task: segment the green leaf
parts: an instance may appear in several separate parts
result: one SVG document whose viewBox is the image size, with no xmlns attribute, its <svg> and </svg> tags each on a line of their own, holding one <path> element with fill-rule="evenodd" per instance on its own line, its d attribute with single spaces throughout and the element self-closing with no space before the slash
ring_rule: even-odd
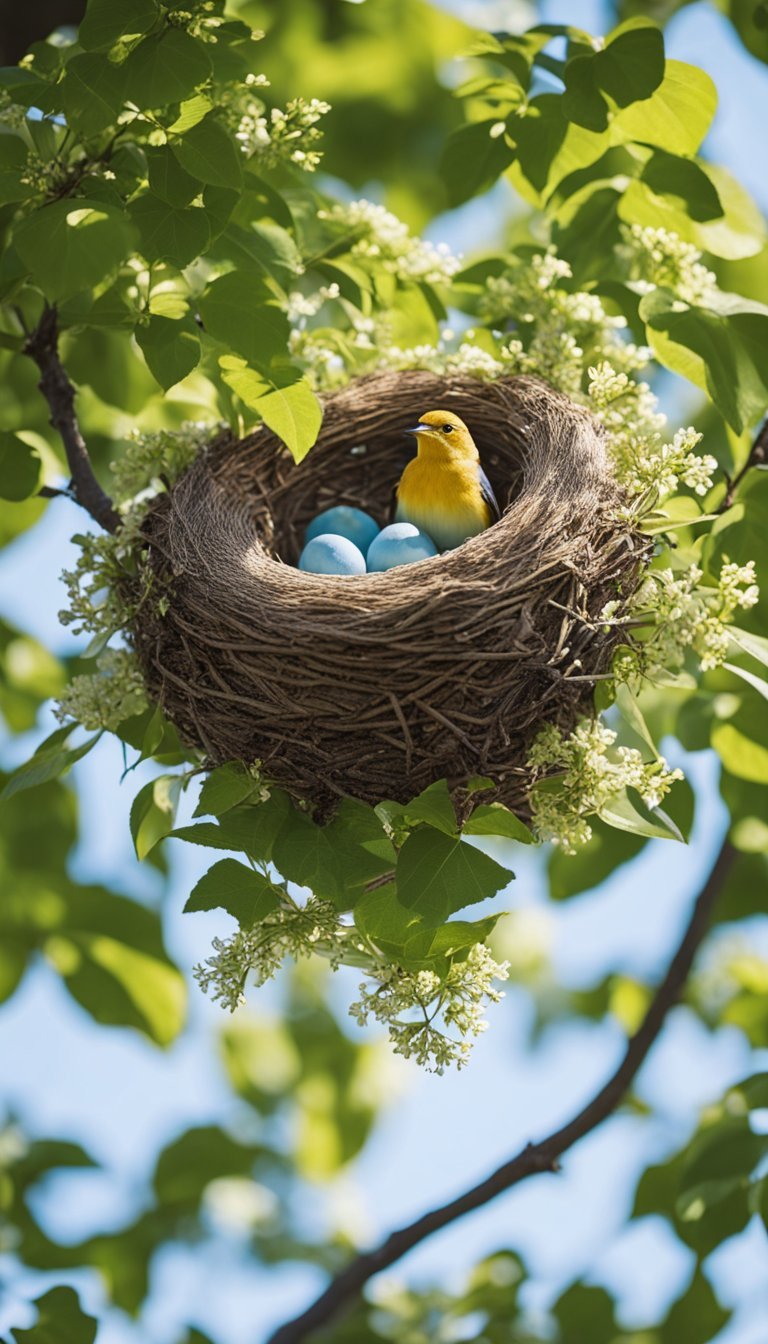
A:
<svg viewBox="0 0 768 1344">
<path fill-rule="evenodd" d="M 79 747 L 68 749 L 63 744 L 73 731 L 73 725 L 66 725 L 49 736 L 37 749 L 31 759 L 20 766 L 9 777 L 0 795 L 0 801 L 5 801 L 21 791 L 38 786 L 57 778 L 88 753 L 101 736 L 100 731 L 85 740 Z"/>
<path fill-rule="evenodd" d="M 768 681 L 762 678 L 748 670 L 728 662 L 723 663 L 725 669 L 731 672 L 743 680 L 759 693 L 763 698 L 768 700 Z"/>
<path fill-rule="evenodd" d="M 248 929 L 274 911 L 278 905 L 278 898 L 274 888 L 267 878 L 234 859 L 224 859 L 214 864 L 195 886 L 184 907 L 184 913 L 211 910 L 221 908 L 234 917 L 243 929 Z"/>
<path fill-rule="evenodd" d="M 534 837 L 529 828 L 504 805 L 498 802 L 478 805 L 463 826 L 463 835 L 482 835 L 506 837 L 527 844 L 533 843 Z"/>
<path fill-rule="evenodd" d="M 251 219 L 269 217 L 288 231 L 294 231 L 294 221 L 289 204 L 278 191 L 255 172 L 250 165 L 246 165 L 245 174 L 245 190 Z"/>
<path fill-rule="evenodd" d="M 647 808 L 635 793 L 637 803 L 632 803 L 628 790 L 623 790 L 602 806 L 599 816 L 609 825 L 632 834 L 648 838 L 675 839 L 685 844 L 683 835 L 673 821 L 659 808 Z"/>
<path fill-rule="evenodd" d="M 10 1331 L 17 1344 L 92 1344 L 96 1337 L 98 1325 L 97 1319 L 84 1313 L 80 1306 L 78 1295 L 72 1287 L 54 1287 L 33 1302 L 38 1311 L 38 1318 L 34 1326 L 26 1329 L 16 1328 Z"/>
<path fill-rule="evenodd" d="M 355 889 L 374 879 L 394 870 L 396 859 L 394 848 L 373 808 L 358 800 L 343 797 L 332 820 L 325 828 L 326 835 L 336 855 L 339 871 L 346 892 L 353 894 Z"/>
<path fill-rule="evenodd" d="M 111 47 L 121 40 L 128 40 L 148 32 L 158 18 L 160 13 L 156 0 L 120 0 L 119 4 L 112 0 L 89 0 L 86 13 L 79 27 L 78 38 L 81 46 L 87 50 Z"/>
<path fill-rule="evenodd" d="M 768 783 L 768 747 L 754 740 L 731 723 L 723 722 L 716 725 L 711 732 L 711 744 L 720 757 L 725 769 L 738 778 L 760 784 Z"/>
<path fill-rule="evenodd" d="M 181 166 L 196 179 L 215 186 L 240 188 L 242 181 L 242 170 L 241 157 L 233 139 L 221 124 L 211 114 L 203 118 L 172 143 L 172 150 Z"/>
<path fill-rule="evenodd" d="M 163 389 L 167 390 L 187 376 L 198 364 L 200 357 L 200 342 L 195 322 L 190 316 L 177 321 L 160 316 L 151 316 L 148 322 L 136 327 L 136 340 L 151 372 Z"/>
<path fill-rule="evenodd" d="M 290 328 L 287 317 L 276 304 L 273 296 L 262 277 L 252 272 L 231 272 L 216 279 L 208 286 L 201 297 L 199 307 L 205 330 L 212 336 L 264 371 L 268 370 L 272 360 L 278 356 L 285 356 Z"/>
<path fill-rule="evenodd" d="M 768 404 L 768 307 L 733 294 L 716 294 L 698 305 L 686 304 L 670 291 L 656 289 L 641 300 L 640 313 L 647 326 L 648 337 L 660 362 L 705 387 L 726 420 L 738 433 L 761 418 Z M 660 344 L 655 338 L 659 331 L 665 338 Z M 699 363 L 690 364 L 690 351 Z"/>
<path fill-rule="evenodd" d="M 407 838 L 399 853 L 396 874 L 398 897 L 402 905 L 417 912 L 427 924 L 436 925 L 445 921 L 450 915 L 466 906 L 489 898 L 508 885 L 514 875 L 495 861 L 459 839 L 453 839 L 430 826 L 422 825 Z"/>
<path fill-rule="evenodd" d="M 205 209 L 198 207 L 178 208 L 147 192 L 130 205 L 129 214 L 139 231 L 143 251 L 149 261 L 167 260 L 182 269 L 196 259 L 208 246 L 210 239 L 210 227 Z"/>
<path fill-rule="evenodd" d="M 740 648 L 758 660 L 764 665 L 768 667 L 768 638 L 745 631 L 732 625 L 729 629 L 729 634 L 734 643 Z"/>
<path fill-rule="evenodd" d="M 729 1096 L 735 1094 L 745 1102 L 749 1110 L 755 1110 L 768 1109 L 768 1072 L 764 1071 L 756 1074 L 731 1087 L 729 1091 Z"/>
<path fill-rule="evenodd" d="M 664 41 L 661 31 L 652 21 L 642 18 L 633 18 L 608 34 L 604 48 L 595 54 L 596 81 L 618 106 L 623 108 L 636 102 L 648 99 L 661 84 L 665 74 Z"/>
<path fill-rule="evenodd" d="M 611 142 L 616 143 L 632 140 L 657 146 L 674 154 L 693 155 L 697 151 L 709 128 L 717 106 L 717 91 L 711 78 L 701 69 L 678 61 L 666 60 L 663 81 L 649 98 L 632 104 L 617 114 L 610 128 Z"/>
<path fill-rule="evenodd" d="M 192 826 L 179 828 L 172 833 L 173 838 L 180 838 L 203 846 L 221 850 L 242 851 L 254 859 L 267 860 L 271 858 L 275 840 L 291 814 L 291 805 L 288 796 L 280 790 L 272 789 L 269 799 L 256 805 L 246 804 L 227 811 L 218 823 L 202 822 Z"/>
<path fill-rule="evenodd" d="M 259 374 L 248 368 L 240 361 L 225 357 L 221 362 L 223 381 L 252 409 L 256 411 L 267 425 L 286 445 L 297 463 L 301 462 L 316 441 L 322 421 L 322 406 L 299 369 L 287 367 L 271 371 L 268 381 Z"/>
<path fill-rule="evenodd" d="M 197 806 L 193 814 L 194 817 L 209 815 L 218 817 L 240 803 L 246 802 L 262 786 L 241 761 L 232 761 L 213 770 L 203 782 Z"/>
<path fill-rule="evenodd" d="M 599 160 L 610 145 L 610 130 L 596 132 L 567 121 L 562 106 L 562 98 L 554 94 L 540 94 L 530 100 L 525 117 L 515 119 L 514 130 L 517 146 L 517 158 L 507 174 L 526 200 L 540 205 L 561 180 Z"/>
<path fill-rule="evenodd" d="M 440 166 L 441 174 L 446 185 L 449 204 L 455 206 L 488 189 L 514 160 L 515 152 L 506 141 L 503 119 L 492 118 L 462 126 L 452 132 L 445 145 Z"/>
<path fill-rule="evenodd" d="M 700 249 L 728 259 L 738 259 L 755 255 L 765 244 L 765 224 L 759 209 L 747 193 L 725 169 L 657 151 L 649 160 L 640 178 L 630 181 L 617 199 L 619 217 L 624 221 L 652 227 L 665 227 Z"/>
<path fill-rule="evenodd" d="M 67 989 L 96 1021 L 106 1025 L 131 1026 L 145 1034 L 157 1045 L 165 1047 L 173 1043 L 184 1025 L 186 1010 L 186 984 L 179 970 L 165 957 L 159 957 L 108 935 L 84 933 L 72 936 L 71 947 L 63 972 Z M 69 966 L 69 957 L 73 953 L 76 960 Z"/>
<path fill-rule="evenodd" d="M 148 180 L 152 192 L 163 201 L 178 208 L 186 206 L 202 189 L 201 182 L 189 174 L 181 165 L 167 144 L 154 148 L 147 148 Z"/>
<path fill-rule="evenodd" d="M 130 99 L 142 109 L 160 108 L 184 100 L 211 76 L 211 63 L 204 45 L 179 28 L 167 28 L 158 36 L 148 36 L 131 51 L 123 66 L 126 90 Z"/>
<path fill-rule="evenodd" d="M 159 841 L 171 833 L 184 779 L 179 775 L 163 775 L 145 785 L 136 796 L 131 808 L 130 827 L 137 856 L 142 861 Z"/>
<path fill-rule="evenodd" d="M 621 109 L 637 101 L 648 99 L 661 83 L 664 75 L 664 46 L 662 34 L 655 25 L 643 19 L 634 19 L 610 34 L 603 49 L 568 61 L 565 68 L 564 81 L 563 108 L 569 119 L 593 131 L 604 131 L 608 124 L 608 107 L 601 93 L 607 94 Z"/>
<path fill-rule="evenodd" d="M 294 277 L 302 272 L 303 266 L 299 250 L 294 240 L 286 230 L 275 224 L 252 221 L 246 229 L 230 223 L 223 235 L 220 246 L 229 261 L 233 261 L 240 269 L 253 267 L 272 277 L 282 286 L 293 283 Z"/>
<path fill-rule="evenodd" d="M 424 822 L 450 836 L 457 836 L 457 824 L 455 812 L 446 781 L 440 779 L 403 807 L 403 815 L 406 821 L 412 824 Z"/>
<path fill-rule="evenodd" d="M 14 242 L 21 260 L 30 271 L 33 281 L 49 299 L 60 299 L 104 282 L 130 253 L 134 239 L 133 229 L 125 215 L 114 207 L 98 202 L 78 199 L 58 201 L 37 209 L 17 226 L 14 233 Z"/>
<path fill-rule="evenodd" d="M 7 431 L 0 431 L 0 498 L 16 502 L 26 499 L 37 492 L 41 469 L 41 462 L 38 450 L 29 445 L 17 436 Z"/>
<path fill-rule="evenodd" d="M 686 1344 L 710 1344 L 720 1332 L 732 1314 L 721 1306 L 710 1283 L 697 1265 L 688 1290 L 672 1307 L 659 1333 L 659 1344 L 678 1344 L 684 1339 Z"/>
<path fill-rule="evenodd" d="M 578 849 L 574 855 L 565 855 L 559 847 L 553 847 L 548 861 L 548 872 L 551 899 L 557 901 L 566 899 L 586 891 L 591 891 L 620 870 L 621 866 L 636 856 L 646 842 L 647 838 L 616 830 L 597 819 L 590 822 L 593 834 L 589 841 Z"/>
<path fill-rule="evenodd" d="M 400 903 L 394 881 L 365 892 L 355 903 L 353 912 L 355 924 L 362 934 L 370 939 L 380 948 L 403 949 L 410 936 L 419 930 L 424 930 L 424 925 L 417 914 Z M 430 928 L 424 946 L 428 946 L 432 936 Z"/>
<path fill-rule="evenodd" d="M 315 824 L 310 818 L 293 808 L 276 837 L 272 851 L 273 862 L 285 879 L 307 887 L 320 897 L 335 900 L 342 896 L 344 889 L 335 849 L 325 829 Z"/>
<path fill-rule="evenodd" d="M 123 106 L 125 84 L 124 69 L 109 62 L 106 57 L 95 53 L 86 53 L 74 56 L 67 62 L 64 79 L 59 86 L 59 90 L 67 122 L 86 137 L 95 135 L 116 123 L 117 116 Z"/>
</svg>

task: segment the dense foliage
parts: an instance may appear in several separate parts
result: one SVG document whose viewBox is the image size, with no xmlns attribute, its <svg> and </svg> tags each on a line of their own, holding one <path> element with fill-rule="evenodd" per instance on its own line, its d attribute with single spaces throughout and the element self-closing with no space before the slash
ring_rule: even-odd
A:
<svg viewBox="0 0 768 1344">
<path fill-rule="evenodd" d="M 736 856 L 718 910 L 727 925 L 764 911 L 768 758 L 764 544 L 768 486 L 757 428 L 768 404 L 768 307 L 756 295 L 766 244 L 761 213 L 729 172 L 698 155 L 717 106 L 716 88 L 703 71 L 666 58 L 661 28 L 645 17 L 629 17 L 602 40 L 564 24 L 480 37 L 402 0 L 389 0 L 384 27 L 369 6 L 332 5 L 334 33 L 322 32 L 322 7 L 307 2 L 275 15 L 262 44 L 255 5 L 196 0 L 181 10 L 162 0 L 90 0 L 80 31 L 37 43 L 19 67 L 0 71 L 0 356 L 3 390 L 0 466 L 4 542 L 46 523 L 40 489 L 68 492 L 60 439 L 50 429 L 29 349 L 51 309 L 90 454 L 122 521 L 118 531 L 82 535 L 61 621 L 89 639 L 79 658 L 60 660 L 23 631 L 0 626 L 0 706 L 11 733 L 30 733 L 51 696 L 59 724 L 26 759 L 16 752 L 0 805 L 0 858 L 9 878 L 1 909 L 0 988 L 8 999 L 40 953 L 97 1023 L 133 1027 L 164 1048 L 183 1030 L 189 988 L 164 947 L 158 910 L 67 875 L 77 835 L 76 796 L 62 777 L 108 732 L 123 742 L 127 772 L 152 759 L 159 767 L 135 795 L 129 821 L 137 855 L 165 876 L 167 837 L 222 852 L 188 896 L 186 911 L 226 910 L 234 932 L 201 950 L 196 982 L 232 1011 L 291 956 L 354 966 L 363 976 L 353 1018 L 386 1024 L 394 1050 L 439 1071 L 463 1062 L 510 970 L 508 948 L 494 942 L 498 914 L 451 918 L 508 886 L 523 845 L 553 840 L 547 863 L 553 901 L 587 892 L 652 841 L 684 842 L 693 820 L 693 790 L 659 752 L 662 738 L 718 753 Z M 599 618 L 625 631 L 611 673 L 595 689 L 595 713 L 568 736 L 544 723 L 529 760 L 538 773 L 531 828 L 482 794 L 491 781 L 472 781 L 477 806 L 461 829 L 444 780 L 405 805 L 347 800 L 323 827 L 248 760 L 209 773 L 147 697 L 129 637 L 145 603 L 168 603 L 145 567 L 139 529 L 150 500 L 174 481 L 225 420 L 239 430 L 263 420 L 301 462 L 321 428 L 320 392 L 376 368 L 459 370 L 481 379 L 532 372 L 591 408 L 608 430 L 628 519 L 656 545 L 648 577 L 630 603 L 618 593 Z M 140 1312 L 154 1253 L 169 1240 L 210 1236 L 209 1205 L 228 1183 L 264 1195 L 251 1220 L 251 1253 L 270 1263 L 291 1257 L 336 1269 L 350 1246 L 309 1236 L 286 1195 L 302 1177 L 326 1178 L 360 1151 L 376 1114 L 359 1083 L 376 1048 L 344 1034 L 324 1001 L 325 981 L 302 961 L 268 1047 L 283 1061 L 274 1086 L 259 1074 L 265 1028 L 233 1022 L 222 1029 L 222 1052 L 234 1092 L 263 1120 L 258 1143 L 212 1128 L 190 1130 L 159 1154 L 148 1204 L 134 1223 L 73 1246 L 52 1241 L 27 1198 L 49 1171 L 93 1163 L 83 1147 L 7 1130 L 0 1191 L 9 1251 L 39 1269 L 98 1268 L 114 1305 Z M 756 1214 L 766 1221 L 765 1139 L 750 1126 L 751 1111 L 766 1106 L 765 1076 L 756 1075 L 704 1115 L 701 1129 L 665 1166 L 645 1172 L 633 1215 L 660 1214 L 701 1260 Z M 627 1340 L 604 1290 L 575 1285 L 557 1301 L 542 1330 L 518 1312 L 525 1265 L 507 1250 L 477 1266 L 460 1292 L 394 1293 L 328 1337 L 353 1340 L 453 1338 L 451 1324 L 480 1311 L 488 1341 L 558 1339 Z M 736 1024 L 755 1047 L 767 1045 L 766 963 L 725 937 L 690 981 L 687 1000 L 704 1021 Z M 419 235 L 425 208 L 464 204 L 504 178 L 517 192 L 503 243 L 489 255 L 460 257 Z M 647 1340 L 706 1342 L 727 1319 L 699 1264 L 686 1294 Z M 67 1286 L 39 1298 L 40 1322 L 16 1340 L 93 1340 L 96 1327 Z M 567 1009 L 635 1024 L 648 990 L 616 977 Z M 669 427 L 648 383 L 662 366 L 690 383 L 697 427 Z M 436 61 L 470 47 L 453 99 L 434 79 Z M 309 1136 L 287 1151 L 280 1126 L 289 1111 Z M 358 196 L 373 174 L 388 188 L 387 206 Z M 379 83 L 354 83 L 373 51 L 382 68 Z M 395 40 L 418 12 L 412 45 Z"/>
</svg>

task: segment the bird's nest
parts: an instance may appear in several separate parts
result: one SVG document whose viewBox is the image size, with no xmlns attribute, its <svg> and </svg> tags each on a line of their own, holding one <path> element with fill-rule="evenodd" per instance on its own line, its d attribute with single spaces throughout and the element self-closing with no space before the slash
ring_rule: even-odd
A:
<svg viewBox="0 0 768 1344">
<path fill-rule="evenodd" d="M 134 635 L 149 687 L 186 741 L 203 750 L 212 766 L 231 759 L 262 760 L 265 776 L 328 814 L 338 796 L 406 801 L 432 782 L 445 777 L 458 798 L 471 776 L 491 776 L 499 798 L 519 812 L 526 812 L 528 747 L 543 723 L 570 728 L 589 705 L 593 676 L 606 672 L 617 636 L 594 622 L 608 600 L 631 596 L 644 568 L 648 550 L 618 517 L 621 495 L 610 470 L 603 431 L 590 414 L 536 380 L 521 377 L 489 382 L 409 371 L 368 376 L 327 397 L 320 440 L 300 466 L 265 427 L 239 441 L 226 436 L 211 446 L 152 508 L 146 523 L 150 559 L 169 597 L 164 615 L 143 610 Z M 320 510 L 341 503 L 368 509 L 382 526 L 389 521 L 394 486 L 414 448 L 402 431 L 429 408 L 453 409 L 468 423 L 503 512 L 501 522 L 451 552 L 394 570 L 357 577 L 318 576 L 296 569 L 304 527 Z"/>
</svg>

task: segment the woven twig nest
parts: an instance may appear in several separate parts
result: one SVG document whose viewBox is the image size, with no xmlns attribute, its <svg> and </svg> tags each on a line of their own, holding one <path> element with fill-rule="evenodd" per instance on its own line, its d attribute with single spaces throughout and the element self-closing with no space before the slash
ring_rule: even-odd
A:
<svg viewBox="0 0 768 1344">
<path fill-rule="evenodd" d="M 645 549 L 615 514 L 621 499 L 607 460 L 604 433 L 590 414 L 532 378 L 492 381 L 409 372 L 368 376 L 327 397 L 320 440 L 300 466 L 264 427 L 239 442 L 226 436 L 207 450 L 152 509 L 146 526 L 151 563 L 168 586 L 169 608 L 163 616 L 142 612 L 134 636 L 150 687 L 185 740 L 204 750 L 212 766 L 231 759 L 262 760 L 266 776 L 328 813 L 338 796 L 406 801 L 433 781 L 444 777 L 457 792 L 476 774 L 493 778 L 497 797 L 519 811 L 526 811 L 526 753 L 538 729 L 547 721 L 570 728 L 590 702 L 591 677 L 607 670 L 616 635 L 588 624 L 610 599 L 632 593 L 641 572 Z M 296 569 L 304 527 L 322 508 L 349 503 L 369 510 L 382 526 L 391 519 L 392 491 L 414 448 L 402 431 L 432 407 L 454 409 L 469 426 L 504 513 L 500 523 L 451 552 L 383 573 L 354 577 L 321 577 Z"/>
</svg>

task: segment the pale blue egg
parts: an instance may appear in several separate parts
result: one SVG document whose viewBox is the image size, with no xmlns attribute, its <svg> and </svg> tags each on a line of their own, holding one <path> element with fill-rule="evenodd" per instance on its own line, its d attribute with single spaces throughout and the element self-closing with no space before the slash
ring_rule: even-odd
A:
<svg viewBox="0 0 768 1344">
<path fill-rule="evenodd" d="M 438 554 L 437 549 L 431 538 L 411 523 L 401 522 L 386 526 L 372 542 L 367 552 L 367 568 L 369 572 L 379 572 L 410 563 L 432 557 Z"/>
<path fill-rule="evenodd" d="M 321 535 L 332 534 L 346 538 L 359 548 L 364 555 L 379 531 L 378 525 L 369 514 L 358 508 L 341 505 L 326 510 L 318 515 L 307 527 L 305 533 L 305 544 Z"/>
<path fill-rule="evenodd" d="M 300 555 L 298 568 L 306 572 L 329 575 L 359 575 L 366 573 L 366 563 L 362 551 L 346 537 L 334 534 L 322 534 L 309 541 Z"/>
</svg>

